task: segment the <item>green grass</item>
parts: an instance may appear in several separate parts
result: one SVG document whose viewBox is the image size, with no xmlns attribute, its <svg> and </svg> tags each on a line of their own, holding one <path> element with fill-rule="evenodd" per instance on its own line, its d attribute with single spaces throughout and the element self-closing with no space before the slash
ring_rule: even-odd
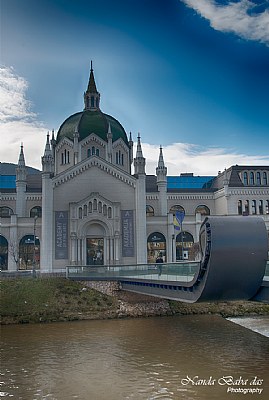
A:
<svg viewBox="0 0 269 400">
<path fill-rule="evenodd" d="M 84 313 L 87 313 L 87 318 L 99 318 L 104 311 L 112 313 L 116 310 L 116 302 L 112 297 L 104 295 L 92 289 L 84 288 L 80 283 L 67 280 L 64 278 L 27 278 L 23 279 L 8 279 L 1 281 L 1 294 L 0 313 L 2 323 L 14 323 L 43 322 L 60 321 L 78 319 L 82 319 Z"/>
</svg>

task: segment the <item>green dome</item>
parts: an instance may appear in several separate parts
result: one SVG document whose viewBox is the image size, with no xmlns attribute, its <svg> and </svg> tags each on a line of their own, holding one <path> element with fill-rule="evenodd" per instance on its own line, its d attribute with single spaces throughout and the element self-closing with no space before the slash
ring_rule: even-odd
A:
<svg viewBox="0 0 269 400">
<path fill-rule="evenodd" d="M 121 137 L 128 146 L 128 141 L 126 133 L 124 129 L 120 123 L 116 119 L 111 116 L 101 112 L 100 110 L 91 111 L 87 110 L 77 113 L 71 116 L 64 121 L 59 130 L 57 136 L 57 142 L 58 144 L 62 138 L 66 137 L 73 141 L 73 136 L 76 130 L 78 131 L 79 135 L 79 141 L 82 141 L 92 133 L 94 133 L 98 136 L 105 141 L 107 141 L 107 136 L 109 125 L 110 123 L 111 130 L 113 137 L 113 142 Z"/>
</svg>

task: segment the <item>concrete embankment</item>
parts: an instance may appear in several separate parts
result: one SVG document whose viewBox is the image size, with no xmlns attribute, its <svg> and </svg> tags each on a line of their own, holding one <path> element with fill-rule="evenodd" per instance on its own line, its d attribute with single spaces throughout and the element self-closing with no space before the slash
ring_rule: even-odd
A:
<svg viewBox="0 0 269 400">
<path fill-rule="evenodd" d="M 254 315 L 269 315 L 269 305 L 255 302 L 237 302 L 203 303 L 189 304 L 122 291 L 116 282 L 75 282 L 60 278 L 40 278 L 36 279 L 4 279 L 1 284 L 1 305 L 0 311 L 2 324 L 23 323 L 37 323 L 63 321 L 93 319 L 127 318 L 175 315 L 206 314 L 217 314 L 227 317 Z"/>
</svg>

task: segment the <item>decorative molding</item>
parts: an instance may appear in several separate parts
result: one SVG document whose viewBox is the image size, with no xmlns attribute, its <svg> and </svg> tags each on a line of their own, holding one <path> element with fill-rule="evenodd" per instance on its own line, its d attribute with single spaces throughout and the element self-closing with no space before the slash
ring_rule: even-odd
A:
<svg viewBox="0 0 269 400">
<path fill-rule="evenodd" d="M 167 197 L 167 200 L 214 200 L 214 198 L 213 194 L 172 194 L 174 195 L 169 194 Z"/>
<path fill-rule="evenodd" d="M 83 173 L 92 167 L 96 167 L 110 175 L 132 187 L 136 188 L 136 178 L 129 175 L 122 170 L 119 169 L 113 165 L 107 163 L 105 160 L 95 156 L 93 156 L 75 165 L 70 171 L 70 167 L 67 171 L 64 171 L 57 176 L 52 179 L 53 187 L 57 187 L 66 182 L 71 180 L 77 176 Z"/>
<path fill-rule="evenodd" d="M 31 195 L 27 195 L 26 197 L 26 201 L 42 201 L 42 195 L 38 194 L 39 195 L 32 194 Z"/>
<path fill-rule="evenodd" d="M 65 137 L 61 140 L 61 141 L 56 147 L 56 149 L 55 149 L 57 153 L 61 150 L 64 145 L 66 145 L 70 147 L 72 150 L 74 146 L 74 143 L 69 139 Z"/>
<path fill-rule="evenodd" d="M 15 194 L 5 194 L 7 195 L 3 194 L 5 195 L 0 195 L 0 200 L 3 201 L 16 201 L 17 197 L 17 195 Z"/>
<path fill-rule="evenodd" d="M 88 145 L 89 143 L 94 142 L 98 143 L 98 144 L 104 148 L 106 147 L 107 143 L 98 136 L 93 132 L 89 134 L 89 136 L 82 141 L 80 143 L 81 148 L 82 148 Z"/>
<path fill-rule="evenodd" d="M 159 195 L 155 194 L 157 195 L 152 195 L 146 194 L 146 200 L 159 200 Z"/>
</svg>

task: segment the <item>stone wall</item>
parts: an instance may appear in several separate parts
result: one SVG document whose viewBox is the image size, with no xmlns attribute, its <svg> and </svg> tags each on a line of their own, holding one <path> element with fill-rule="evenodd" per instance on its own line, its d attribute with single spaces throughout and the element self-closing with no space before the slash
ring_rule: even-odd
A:
<svg viewBox="0 0 269 400">
<path fill-rule="evenodd" d="M 81 282 L 83 285 L 96 290 L 102 293 L 110 296 L 114 296 L 117 291 L 121 290 L 121 286 L 120 282 L 116 281 L 81 281 Z"/>
</svg>

